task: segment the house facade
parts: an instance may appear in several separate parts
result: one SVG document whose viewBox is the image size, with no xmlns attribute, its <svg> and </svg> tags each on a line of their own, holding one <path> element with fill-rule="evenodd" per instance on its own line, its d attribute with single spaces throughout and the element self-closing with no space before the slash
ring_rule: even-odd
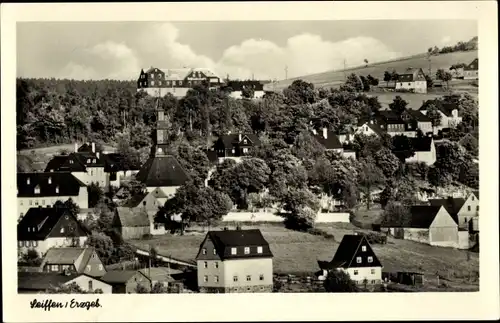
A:
<svg viewBox="0 0 500 323">
<path fill-rule="evenodd" d="M 107 272 L 102 261 L 101 261 L 94 248 L 90 247 L 81 248 L 69 247 L 63 248 L 52 248 L 47 251 L 40 266 L 41 271 L 53 273 L 66 273 L 64 272 L 72 273 L 85 274 L 94 277 L 102 277 Z"/>
<path fill-rule="evenodd" d="M 363 284 L 372 285 L 381 283 L 382 279 L 382 265 L 364 235 L 344 235 L 342 240 L 332 260 L 328 262 L 324 261 L 318 261 L 320 268 L 320 272 L 316 274 L 320 280 L 324 280 L 328 277 L 328 272 L 332 270 L 339 270 L 348 273 L 351 279 L 358 284 Z"/>
<path fill-rule="evenodd" d="M 82 247 L 86 243 L 89 233 L 71 213 L 65 208 L 40 208 L 31 208 L 21 220 L 17 227 L 18 250 L 22 253 L 26 253 L 30 249 L 36 250 L 40 255 L 44 255 L 48 250 L 54 247 Z"/>
<path fill-rule="evenodd" d="M 477 80 L 478 78 L 478 58 L 476 58 L 468 65 L 464 68 L 464 79 L 473 80 Z"/>
<path fill-rule="evenodd" d="M 433 129 L 436 134 L 439 130 L 450 128 L 455 128 L 458 124 L 462 122 L 462 118 L 463 117 L 459 116 L 458 108 L 455 104 L 449 103 L 442 103 L 437 105 L 438 111 L 441 117 L 440 120 L 440 124 Z M 425 115 L 427 114 L 427 108 L 428 107 L 424 106 L 420 108 L 420 112 Z"/>
<path fill-rule="evenodd" d="M 416 133 L 417 127 L 416 123 L 410 116 L 406 114 L 398 115 L 394 112 L 389 110 L 385 110 L 383 111 L 379 111 L 375 117 L 375 121 L 378 126 L 389 135 L 392 136 L 403 135 L 407 137 L 416 137 Z"/>
<path fill-rule="evenodd" d="M 140 285 L 145 288 L 146 292 L 151 290 L 151 280 L 144 274 L 140 271 L 130 270 L 114 270 L 106 273 L 101 279 L 106 283 L 112 286 L 112 294 L 125 294 L 136 293 L 138 285 Z"/>
<path fill-rule="evenodd" d="M 151 67 L 149 69 L 141 70 L 137 83 L 137 91 L 144 91 L 153 96 L 162 97 L 168 94 L 170 94 L 176 97 L 184 97 L 190 89 L 197 85 L 208 84 L 209 88 L 215 88 L 221 86 L 223 83 L 217 75 L 207 68 L 190 68 L 174 69 Z"/>
<path fill-rule="evenodd" d="M 410 207 L 410 219 L 405 223 L 400 222 L 382 223 L 381 227 L 385 231 L 387 230 L 390 234 L 397 238 L 419 242 L 435 246 L 448 247 L 459 247 L 459 235 L 458 224 L 443 206 L 436 206 L 420 205 Z"/>
<path fill-rule="evenodd" d="M 215 157 L 219 163 L 226 159 L 234 159 L 237 163 L 241 161 L 242 157 L 249 156 L 252 150 L 259 145 L 260 145 L 260 141 L 257 135 L 248 133 L 240 133 L 236 134 L 229 134 L 221 136 L 215 141 L 210 151 L 215 151 Z"/>
<path fill-rule="evenodd" d="M 398 75 L 398 79 L 396 83 L 396 90 L 412 90 L 416 93 L 427 93 L 427 82 L 423 70 L 420 68 L 416 69 L 410 68 L 403 73 Z"/>
<path fill-rule="evenodd" d="M 437 157 L 436 152 L 434 141 L 432 137 L 428 136 L 429 137 L 420 137 L 410 138 L 412 146 L 415 151 L 414 155 L 405 159 L 405 162 L 409 163 L 416 162 L 422 162 L 428 165 L 433 165 L 436 161 Z"/>
<path fill-rule="evenodd" d="M 55 273 L 33 272 L 18 272 L 18 293 L 23 294 L 35 294 L 44 293 L 51 288 L 62 286 L 67 286 L 75 283 L 78 286 L 85 292 L 91 293 L 100 290 L 104 294 L 112 294 L 112 286 L 95 277 L 92 277 L 85 274 L 67 274 Z"/>
<path fill-rule="evenodd" d="M 84 183 L 69 172 L 55 172 L 51 173 L 17 173 L 17 208 L 18 215 L 22 218 L 30 208 L 37 207 L 51 207 L 58 201 L 66 202 L 69 198 L 82 209 L 88 209 L 88 196 L 87 187 Z"/>
<path fill-rule="evenodd" d="M 479 198 L 477 197 L 478 193 L 470 192 L 465 198 L 457 197 L 440 198 L 434 199 L 429 199 L 428 201 L 430 205 L 438 206 L 442 206 L 450 213 L 457 223 L 460 229 L 472 231 L 479 231 L 478 225 L 479 211 Z"/>
<path fill-rule="evenodd" d="M 257 292 L 272 292 L 273 284 L 273 255 L 267 242 L 258 229 L 248 230 L 235 229 L 237 230 L 209 231 L 201 245 L 196 258 L 198 285 L 200 292 L 209 293 L 234 293 Z"/>
</svg>

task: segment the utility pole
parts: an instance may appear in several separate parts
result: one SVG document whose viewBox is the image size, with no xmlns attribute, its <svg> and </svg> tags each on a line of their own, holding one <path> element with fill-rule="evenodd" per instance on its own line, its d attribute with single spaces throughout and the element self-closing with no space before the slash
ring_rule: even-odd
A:
<svg viewBox="0 0 500 323">
<path fill-rule="evenodd" d="M 285 80 L 289 79 L 288 78 L 288 67 L 286 64 L 284 71 L 285 69 Z"/>
<path fill-rule="evenodd" d="M 343 63 L 343 65 L 344 69 L 343 67 L 344 78 L 345 82 L 347 80 L 346 73 L 346 61 L 344 58 Z"/>
</svg>

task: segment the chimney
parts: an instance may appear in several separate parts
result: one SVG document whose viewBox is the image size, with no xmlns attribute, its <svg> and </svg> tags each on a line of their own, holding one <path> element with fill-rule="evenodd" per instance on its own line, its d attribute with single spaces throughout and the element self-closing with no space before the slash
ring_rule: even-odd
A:
<svg viewBox="0 0 500 323">
<path fill-rule="evenodd" d="M 242 135 L 243 134 L 239 133 L 239 141 L 243 140 L 242 139 Z"/>
<path fill-rule="evenodd" d="M 92 152 L 95 153 L 95 144 L 96 143 L 92 142 Z"/>
<path fill-rule="evenodd" d="M 328 131 L 326 127 L 324 127 L 323 130 L 323 136 L 326 140 L 328 136 L 327 131 L 328 133 Z"/>
<path fill-rule="evenodd" d="M 78 150 L 78 145 L 75 141 L 74 146 L 74 152 L 76 153 Z"/>
</svg>

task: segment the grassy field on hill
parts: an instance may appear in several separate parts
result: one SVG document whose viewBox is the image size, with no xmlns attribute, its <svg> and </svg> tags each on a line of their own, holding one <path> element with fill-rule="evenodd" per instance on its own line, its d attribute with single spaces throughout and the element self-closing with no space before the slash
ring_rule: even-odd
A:
<svg viewBox="0 0 500 323">
<path fill-rule="evenodd" d="M 384 271 L 410 270 L 425 273 L 429 288 L 437 288 L 437 271 L 442 277 L 440 285 L 444 280 L 450 289 L 457 288 L 478 290 L 478 281 L 468 281 L 469 274 L 474 277 L 479 270 L 479 261 L 478 254 L 471 253 L 468 261 L 466 251 L 431 246 L 410 241 L 398 240 L 389 238 L 387 245 L 373 245 L 374 250 L 384 266 Z M 288 230 L 279 224 L 264 224 L 252 226 L 260 229 L 268 242 L 274 255 L 274 273 L 311 274 L 319 270 L 317 260 L 331 260 L 344 234 L 351 234 L 355 231 L 365 231 L 348 224 L 322 224 L 317 227 L 334 235 L 335 240 L 327 239 L 322 236 Z M 201 232 L 193 235 L 178 236 L 166 235 L 144 240 L 130 240 L 129 242 L 139 247 L 148 248 L 153 245 L 160 254 L 168 255 L 185 260 L 194 260 L 205 234 Z M 243 226 L 244 230 L 251 226 Z"/>
<path fill-rule="evenodd" d="M 429 68 L 429 62 L 424 54 L 408 57 L 386 62 L 369 64 L 367 68 L 363 66 L 349 69 L 343 70 L 325 72 L 323 73 L 298 77 L 278 82 L 277 84 L 267 84 L 265 90 L 281 90 L 291 84 L 294 80 L 299 79 L 312 83 L 317 87 L 334 87 L 338 86 L 344 82 L 344 75 L 352 73 L 366 76 L 369 74 L 383 82 L 383 77 L 385 70 L 390 71 L 395 70 L 399 73 L 403 72 L 407 67 L 422 68 L 426 74 Z M 438 69 L 448 69 L 452 64 L 463 63 L 467 64 L 479 56 L 477 51 L 470 51 L 468 52 L 457 52 L 432 56 L 431 62 L 431 66 L 433 77 Z"/>
</svg>

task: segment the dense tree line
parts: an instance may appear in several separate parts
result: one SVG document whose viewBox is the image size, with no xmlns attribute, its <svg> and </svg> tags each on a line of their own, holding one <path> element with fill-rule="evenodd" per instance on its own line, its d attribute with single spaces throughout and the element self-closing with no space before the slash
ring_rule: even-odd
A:
<svg viewBox="0 0 500 323">
<path fill-rule="evenodd" d="M 476 50 L 478 49 L 478 37 L 476 36 L 467 41 L 467 42 L 460 41 L 455 44 L 456 45 L 449 46 L 445 46 L 441 48 L 436 47 L 438 46 L 431 47 L 427 49 L 427 53 L 431 55 L 435 55 L 456 52 L 460 52 Z"/>
</svg>

